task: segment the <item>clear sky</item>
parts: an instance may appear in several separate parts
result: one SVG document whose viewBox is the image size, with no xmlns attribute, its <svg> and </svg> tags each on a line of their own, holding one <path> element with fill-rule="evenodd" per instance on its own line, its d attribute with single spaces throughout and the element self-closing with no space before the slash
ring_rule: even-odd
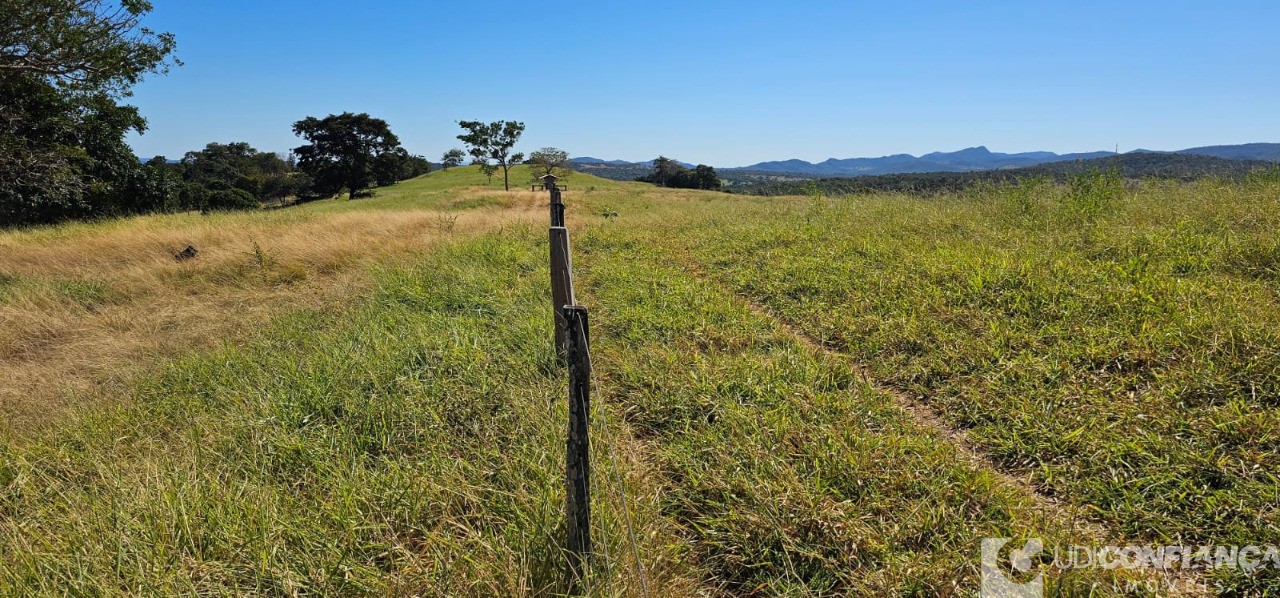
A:
<svg viewBox="0 0 1280 598">
<path fill-rule="evenodd" d="M 365 112 L 387 120 L 408 149 L 434 160 L 457 143 L 457 120 L 521 120 L 528 126 L 519 150 L 555 145 L 577 156 L 645 160 L 660 155 L 725 167 L 792 158 L 811 160 L 953 150 L 982 144 L 997 152 L 1171 149 L 1280 139 L 1280 1 L 1141 0 L 1063 1 L 696 2 L 476 2 L 289 0 L 154 0 L 146 26 L 176 34 L 182 67 L 139 84 L 132 99 L 151 123 L 147 134 L 129 138 L 139 155 L 178 157 L 211 141 L 246 141 L 261 150 L 287 151 L 301 143 L 289 130 L 296 119 L 346 111 Z"/>
</svg>

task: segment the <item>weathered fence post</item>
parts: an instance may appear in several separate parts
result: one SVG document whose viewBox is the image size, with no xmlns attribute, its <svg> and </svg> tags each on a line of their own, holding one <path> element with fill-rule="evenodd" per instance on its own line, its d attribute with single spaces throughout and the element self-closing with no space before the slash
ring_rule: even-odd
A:
<svg viewBox="0 0 1280 598">
<path fill-rule="evenodd" d="M 590 495 L 589 414 L 592 370 L 589 352 L 589 324 L 587 307 L 566 304 L 562 309 L 563 318 L 567 325 L 567 356 L 569 375 L 569 420 L 566 450 L 566 487 L 567 547 L 569 554 L 572 580 L 583 580 L 592 549 L 590 523 Z"/>
<path fill-rule="evenodd" d="M 565 324 L 562 318 L 561 308 L 567 305 L 577 305 L 573 290 L 572 271 L 568 232 L 564 225 L 564 215 L 565 207 L 562 201 L 560 191 L 555 183 L 556 176 L 547 174 L 543 178 L 545 188 L 549 190 L 551 195 L 550 210 L 551 229 L 549 233 L 552 295 L 554 320 L 554 344 L 556 353 L 562 364 L 565 359 L 565 347 L 566 339 Z"/>
<path fill-rule="evenodd" d="M 554 226 L 549 229 L 552 297 L 554 312 L 554 340 L 556 353 L 563 364 L 565 360 L 565 347 L 567 340 L 566 326 L 561 309 L 567 305 L 576 305 L 576 299 L 574 295 L 568 230 L 562 226 Z"/>
<path fill-rule="evenodd" d="M 544 184 L 544 188 L 550 192 L 550 225 L 563 227 L 565 207 L 562 201 L 561 191 L 556 184 L 557 176 L 549 174 L 543 177 Z"/>
<path fill-rule="evenodd" d="M 567 367 L 569 375 L 568 393 L 569 409 L 568 435 L 566 443 L 566 548 L 569 555 L 570 583 L 575 594 L 586 575 L 592 549 L 590 523 L 590 497 L 589 412 L 592 375 L 589 351 L 589 324 L 587 308 L 578 305 L 574 294 L 568 230 L 564 225 L 565 208 L 553 174 L 543 177 L 544 188 L 550 192 L 550 270 L 555 323 L 555 344 L 557 356 Z"/>
</svg>

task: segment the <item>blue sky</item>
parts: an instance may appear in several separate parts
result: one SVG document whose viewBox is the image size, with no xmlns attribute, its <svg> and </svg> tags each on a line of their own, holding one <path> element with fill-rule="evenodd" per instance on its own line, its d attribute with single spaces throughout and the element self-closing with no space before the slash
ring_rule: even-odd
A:
<svg viewBox="0 0 1280 598">
<path fill-rule="evenodd" d="M 387 120 L 409 150 L 434 160 L 457 143 L 457 120 L 521 120 L 528 126 L 519 150 L 555 145 L 577 156 L 642 160 L 661 155 L 723 167 L 794 157 L 808 160 L 952 150 L 983 144 L 994 151 L 1170 149 L 1258 141 L 1280 142 L 1280 1 L 1210 1 L 769 2 L 452 2 L 291 0 L 156 0 L 145 25 L 176 34 L 181 67 L 136 86 L 132 102 L 151 123 L 146 135 L 129 138 L 139 155 L 178 157 L 211 141 L 247 141 L 259 149 L 284 152 L 301 143 L 289 130 L 295 120 L 345 111 L 366 112 Z"/>
</svg>

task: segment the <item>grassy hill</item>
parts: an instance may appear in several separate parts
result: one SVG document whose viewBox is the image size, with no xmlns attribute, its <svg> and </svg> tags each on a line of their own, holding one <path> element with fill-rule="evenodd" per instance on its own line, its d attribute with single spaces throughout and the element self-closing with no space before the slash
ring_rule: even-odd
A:
<svg viewBox="0 0 1280 598">
<path fill-rule="evenodd" d="M 591 308 L 595 384 L 592 429 L 598 552 L 586 590 L 593 596 L 638 595 L 642 581 L 657 595 L 972 595 L 976 590 L 982 537 L 1043 538 L 1046 544 L 1280 544 L 1280 235 L 1280 180 L 1263 174 L 1232 181 L 1059 184 L 996 186 L 930 198 L 878 193 L 844 199 L 751 197 L 620 183 L 575 173 L 566 194 L 579 302 Z M 553 595 L 565 589 L 561 551 L 566 383 L 551 346 L 545 194 L 503 192 L 470 167 L 404 182 L 367 200 L 322 202 L 254 214 L 160 216 L 0 233 L 0 369 L 6 378 L 0 460 L 0 594 Z M 1119 595 L 1143 574 L 1094 569 L 1047 572 L 1050 586 L 1066 595 Z M 1173 583 L 1220 583 L 1234 593 L 1277 591 L 1276 571 L 1181 573 Z M 169 255 L 189 242 L 202 250 L 198 259 L 178 264 Z"/>
</svg>

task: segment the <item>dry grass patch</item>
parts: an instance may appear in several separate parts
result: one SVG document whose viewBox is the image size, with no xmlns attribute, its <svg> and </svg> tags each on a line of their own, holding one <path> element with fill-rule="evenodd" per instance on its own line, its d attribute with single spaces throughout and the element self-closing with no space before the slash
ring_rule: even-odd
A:
<svg viewBox="0 0 1280 598">
<path fill-rule="evenodd" d="M 143 368 L 169 357 L 240 337 L 284 310 L 335 305 L 368 289 L 367 264 L 404 259 L 445 239 L 533 218 L 537 203 L 514 198 L 496 208 L 459 213 L 428 210 L 380 210 L 315 213 L 306 208 L 251 214 L 151 216 L 97 224 L 81 224 L 0 234 L 0 376 L 6 381 L 0 388 L 0 416 L 16 430 L 44 422 L 98 388 L 116 388 Z M 178 263 L 172 256 L 189 244 L 200 250 L 198 258 Z"/>
</svg>

